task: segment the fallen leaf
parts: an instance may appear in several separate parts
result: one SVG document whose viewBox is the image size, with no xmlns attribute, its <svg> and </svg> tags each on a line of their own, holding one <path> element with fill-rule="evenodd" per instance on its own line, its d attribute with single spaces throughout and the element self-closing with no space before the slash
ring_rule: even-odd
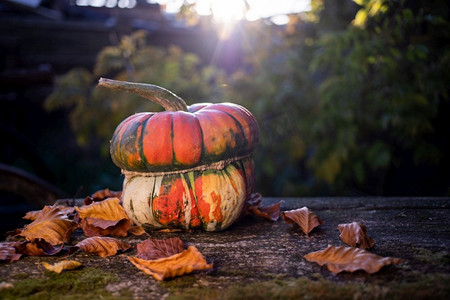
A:
<svg viewBox="0 0 450 300">
<path fill-rule="evenodd" d="M 252 193 L 248 199 L 247 198 L 245 204 L 249 206 L 254 206 L 259 207 L 261 205 L 263 198 L 261 194 L 259 193 Z"/>
<path fill-rule="evenodd" d="M 9 263 L 13 262 L 14 261 L 19 260 L 22 255 L 21 253 L 18 253 L 16 246 L 17 246 L 23 243 L 21 242 L 1 242 L 0 245 L 0 261 L 5 261 Z"/>
<path fill-rule="evenodd" d="M 102 201 L 108 198 L 120 198 L 122 193 L 122 191 L 112 191 L 108 188 L 105 189 L 97 191 L 90 196 L 87 196 L 84 201 L 84 205 L 89 205 L 93 203 L 93 202 L 97 202 Z"/>
<path fill-rule="evenodd" d="M 75 212 L 75 208 L 70 206 L 60 205 L 53 205 L 51 206 L 44 206 L 44 208 L 40 210 L 31 211 L 27 212 L 23 218 L 24 219 L 28 220 L 33 221 L 48 213 L 50 211 L 54 210 L 55 208 L 59 209 L 60 213 L 69 216 L 69 215 L 74 213 Z"/>
<path fill-rule="evenodd" d="M 19 251 L 23 254 L 30 256 L 49 256 L 54 255 L 58 253 L 63 249 L 64 245 L 62 242 L 60 245 L 53 245 L 49 243 L 44 239 L 33 239 L 32 241 L 24 243 L 23 247 Z"/>
<path fill-rule="evenodd" d="M 128 230 L 131 225 L 131 221 L 127 219 L 115 220 L 107 220 L 91 218 L 87 218 L 80 221 L 80 225 L 85 235 L 89 237 L 100 236 L 109 236 L 124 237 L 128 235 Z"/>
<path fill-rule="evenodd" d="M 156 232 L 161 233 L 173 233 L 184 232 L 182 231 L 186 232 L 189 232 L 189 230 L 178 228 L 164 228 L 162 229 L 156 230 Z"/>
<path fill-rule="evenodd" d="M 180 253 L 168 257 L 155 260 L 146 260 L 129 256 L 128 258 L 132 264 L 145 273 L 152 276 L 157 280 L 161 281 L 166 279 L 191 273 L 191 272 L 210 269 L 213 267 L 213 263 L 207 264 L 202 254 L 193 246 L 189 246 L 187 249 Z"/>
<path fill-rule="evenodd" d="M 81 207 L 75 207 L 81 219 L 86 218 L 96 218 L 101 219 L 112 220 L 129 219 L 125 212 L 123 208 L 119 203 L 119 198 L 108 198 L 108 199 L 98 202 L 93 203 L 89 205 L 84 205 Z"/>
<path fill-rule="evenodd" d="M 340 232 L 340 237 L 342 241 L 351 246 L 360 248 L 361 249 L 368 249 L 372 247 L 376 242 L 368 235 L 368 231 L 366 226 L 357 222 L 353 222 L 346 224 L 338 224 L 338 228 Z"/>
<path fill-rule="evenodd" d="M 55 272 L 59 274 L 63 271 L 66 270 L 72 270 L 80 267 L 83 264 L 77 261 L 71 261 L 65 260 L 52 265 L 51 265 L 45 262 L 42 262 L 41 265 L 45 267 L 45 269 L 49 270 L 50 271 Z"/>
<path fill-rule="evenodd" d="M 288 211 L 282 212 L 282 216 L 284 220 L 287 224 L 293 224 L 295 223 L 299 225 L 302 230 L 307 236 L 314 228 L 323 224 L 324 222 L 308 208 L 305 206 L 304 208 Z"/>
<path fill-rule="evenodd" d="M 400 263 L 404 261 L 398 258 L 388 257 L 383 257 L 362 249 L 351 247 L 342 247 L 328 246 L 328 248 L 320 251 L 312 252 L 304 256 L 305 259 L 311 262 L 315 262 L 321 266 L 326 265 L 329 270 L 334 273 L 339 273 L 344 271 L 353 272 L 359 270 L 363 270 L 371 274 L 379 271 L 383 267 L 387 265 Z"/>
<path fill-rule="evenodd" d="M 93 253 L 98 255 L 102 257 L 106 257 L 115 255 L 119 251 L 125 251 L 133 247 L 132 246 L 117 239 L 109 237 L 100 237 L 96 236 L 98 237 L 93 237 L 87 238 L 81 241 L 74 246 L 69 249 L 69 255 L 79 249 L 86 253 Z"/>
<path fill-rule="evenodd" d="M 278 220 L 280 216 L 280 207 L 281 203 L 279 202 L 275 204 L 270 206 L 260 207 L 250 207 L 250 211 L 256 216 L 265 218 L 274 222 Z"/>
<path fill-rule="evenodd" d="M 146 234 L 148 235 L 148 234 L 142 226 L 132 226 L 128 229 L 128 233 L 134 235 L 138 236 Z"/>
<path fill-rule="evenodd" d="M 253 193 L 246 201 L 244 207 L 244 211 L 243 215 L 256 215 L 254 216 L 265 218 L 274 222 L 278 220 L 280 216 L 280 208 L 281 202 L 268 206 L 261 207 L 262 200 L 262 196 L 258 193 Z"/>
<path fill-rule="evenodd" d="M 80 220 L 81 227 L 85 235 L 90 237 L 95 236 L 105 236 L 109 235 L 122 237 L 127 236 L 129 228 L 131 227 L 132 223 L 126 214 L 123 208 L 119 203 L 119 198 L 110 198 L 100 202 L 96 202 L 89 205 L 83 206 L 80 208 L 76 207 Z"/>
<path fill-rule="evenodd" d="M 182 252 L 185 250 L 185 246 L 182 240 L 177 237 L 172 238 L 164 239 L 161 240 L 153 239 L 148 239 L 143 242 L 138 244 L 137 247 L 138 258 L 149 260 L 155 260 L 161 258 L 168 257 Z"/>
<path fill-rule="evenodd" d="M 56 206 L 42 211 L 33 222 L 25 226 L 19 235 L 25 237 L 29 241 L 36 239 L 43 239 L 52 245 L 57 245 L 70 242 L 71 235 L 79 225 L 76 222 L 69 220 L 67 215 Z"/>
</svg>

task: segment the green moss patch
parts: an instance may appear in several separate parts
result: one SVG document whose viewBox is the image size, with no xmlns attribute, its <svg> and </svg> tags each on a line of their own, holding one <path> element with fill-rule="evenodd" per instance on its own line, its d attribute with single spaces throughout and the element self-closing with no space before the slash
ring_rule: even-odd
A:
<svg viewBox="0 0 450 300">
<path fill-rule="evenodd" d="M 313 280 L 306 278 L 281 280 L 277 279 L 244 285 L 232 285 L 223 289 L 203 288 L 193 288 L 178 290 L 173 292 L 168 299 L 174 300 L 189 299 L 200 299 L 204 300 L 213 299 L 318 299 L 426 299 L 431 297 L 434 299 L 448 299 L 450 293 L 450 289 L 448 283 L 450 279 L 450 275 L 435 274 L 424 276 L 419 280 L 412 282 L 395 282 L 384 284 L 380 284 L 356 282 L 338 283 L 326 279 Z"/>
<path fill-rule="evenodd" d="M 0 299 L 81 299 L 96 299 L 100 298 L 105 299 L 114 299 L 119 298 L 106 291 L 105 288 L 109 283 L 117 282 L 119 279 L 117 275 L 105 272 L 95 268 L 86 268 L 79 270 L 69 271 L 58 274 L 48 271 L 44 273 L 42 277 L 36 278 L 16 278 L 12 282 L 13 288 L 5 288 L 0 290 Z"/>
</svg>

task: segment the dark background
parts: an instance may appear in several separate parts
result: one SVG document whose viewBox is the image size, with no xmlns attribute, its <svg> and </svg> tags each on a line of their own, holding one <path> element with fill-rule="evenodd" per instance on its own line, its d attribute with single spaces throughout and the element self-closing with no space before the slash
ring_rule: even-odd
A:
<svg viewBox="0 0 450 300">
<path fill-rule="evenodd" d="M 205 20 L 187 26 L 187 16 L 180 20 L 164 14 L 159 5 L 139 1 L 135 9 L 78 7 L 68 0 L 45 0 L 36 8 L 21 6 L 7 1 L 0 3 L 0 132 L 3 140 L 0 152 L 2 178 L 18 178 L 18 186 L 13 186 L 5 180 L 0 192 L 2 220 L 14 223 L 29 209 L 36 209 L 61 197 L 83 197 L 105 187 L 120 191 L 122 178 L 118 169 L 100 149 L 107 142 L 108 134 L 81 144 L 71 114 L 76 105 L 68 105 L 53 110 L 45 109 L 45 102 L 55 89 L 55 81 L 77 67 L 92 71 L 99 60 L 98 54 L 106 47 L 119 45 L 123 37 L 140 30 L 146 31 L 145 45 L 166 50 L 172 45 L 178 46 L 183 53 L 193 53 L 200 61 L 197 70 L 211 66 L 224 77 L 228 88 L 222 95 L 207 91 L 200 96 L 226 97 L 249 108 L 256 115 L 261 131 L 261 146 L 255 154 L 257 190 L 265 196 L 448 196 L 450 192 L 449 129 L 449 47 L 448 4 L 444 1 L 433 1 L 425 3 L 388 1 L 387 12 L 370 17 L 365 22 L 367 37 L 351 29 L 362 8 L 351 1 L 312 1 L 312 13 L 292 16 L 289 25 L 276 26 L 265 20 L 259 21 L 258 26 L 242 22 L 238 25 L 248 31 L 233 31 L 224 41 L 212 25 L 204 26 Z M 33 189 L 43 188 L 49 192 L 48 196 L 33 195 Z M 392 49 L 383 53 L 383 44 L 391 41 Z M 358 84 L 358 95 L 352 95 L 354 81 Z M 353 97 L 360 100 L 348 104 L 343 101 Z M 380 92 L 386 86 L 397 91 Z M 364 61 L 369 65 L 368 70 L 361 70 Z M 363 75 L 363 79 L 353 79 L 354 74 Z M 336 84 L 336 79 L 346 78 L 342 84 Z M 328 97 L 337 103 L 329 106 Z M 2 230 L 16 227 L 4 225 Z M 216 80 L 213 84 L 226 86 Z"/>
</svg>

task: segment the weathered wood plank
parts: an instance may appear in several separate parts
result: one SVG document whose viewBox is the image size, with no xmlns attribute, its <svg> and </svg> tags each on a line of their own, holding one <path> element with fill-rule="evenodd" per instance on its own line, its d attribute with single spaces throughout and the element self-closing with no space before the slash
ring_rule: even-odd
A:
<svg viewBox="0 0 450 300">
<path fill-rule="evenodd" d="M 282 211 L 289 210 L 307 206 L 326 222 L 314 230 L 306 237 L 298 227 L 286 224 L 282 219 L 272 222 L 254 217 L 247 217 L 223 232 L 211 233 L 202 231 L 170 233 L 153 232 L 149 235 L 154 238 L 165 238 L 178 236 L 189 245 L 195 245 L 209 262 L 214 262 L 213 270 L 189 275 L 163 283 L 158 282 L 134 268 L 123 255 L 105 259 L 79 253 L 70 258 L 81 261 L 86 267 L 97 267 L 120 276 L 120 283 L 109 284 L 107 290 L 117 294 L 122 289 L 126 289 L 136 298 L 158 298 L 176 294 L 181 297 L 185 294 L 199 293 L 198 288 L 221 289 L 224 293 L 239 286 L 279 280 L 277 284 L 287 283 L 285 288 L 294 287 L 295 280 L 304 279 L 306 283 L 323 285 L 329 290 L 331 285 L 337 289 L 350 285 L 358 286 L 358 294 L 350 289 L 345 297 L 389 299 L 391 295 L 403 297 L 412 291 L 415 287 L 421 290 L 420 298 L 444 298 L 450 294 L 447 282 L 450 278 L 450 257 L 448 251 L 450 247 L 450 198 L 289 198 L 285 199 L 267 198 L 262 205 L 272 204 L 282 200 Z M 357 221 L 366 225 L 376 244 L 370 251 L 379 255 L 398 257 L 405 260 L 404 264 L 383 268 L 380 272 L 370 275 L 363 272 L 333 274 L 326 269 L 303 259 L 304 255 L 310 252 L 323 249 L 329 245 L 346 246 L 339 238 L 338 224 Z M 4 278 L 28 270 L 34 276 L 44 276 L 35 269 L 34 264 L 41 261 L 53 261 L 59 258 L 43 258 L 27 257 L 10 265 L 0 265 L 0 277 Z M 126 237 L 127 242 L 138 243 L 147 237 Z M 432 277 L 434 286 L 422 283 Z M 255 294 L 262 296 L 255 285 Z M 134 250 L 126 255 L 136 254 Z"/>
</svg>

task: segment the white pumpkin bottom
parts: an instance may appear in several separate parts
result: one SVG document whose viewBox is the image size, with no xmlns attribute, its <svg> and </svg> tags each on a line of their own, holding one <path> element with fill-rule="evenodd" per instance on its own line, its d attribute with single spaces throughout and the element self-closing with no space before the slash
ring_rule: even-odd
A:
<svg viewBox="0 0 450 300">
<path fill-rule="evenodd" d="M 182 228 L 187 229 L 200 227 L 207 231 L 217 231 L 225 229 L 234 223 L 241 215 L 247 197 L 252 189 L 253 178 L 250 179 L 246 176 L 253 176 L 253 162 L 251 157 L 231 163 L 220 170 L 191 171 L 186 173 L 152 176 L 126 175 L 123 184 L 122 200 L 124 209 L 127 214 L 134 223 L 142 226 L 147 230 L 166 228 Z M 158 211 L 158 207 L 173 207 L 176 201 L 176 208 L 162 212 Z M 251 174 L 245 174 L 245 166 L 251 164 Z M 173 223 L 161 222 L 161 219 L 174 219 Z M 169 197 L 170 191 L 175 191 L 176 200 L 172 193 Z"/>
</svg>

